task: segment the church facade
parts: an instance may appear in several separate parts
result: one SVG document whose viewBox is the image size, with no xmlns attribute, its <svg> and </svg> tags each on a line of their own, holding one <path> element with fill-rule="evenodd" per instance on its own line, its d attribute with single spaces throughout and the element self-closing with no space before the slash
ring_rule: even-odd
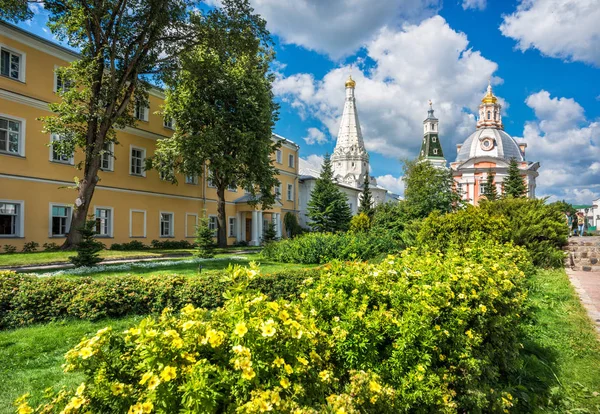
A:
<svg viewBox="0 0 600 414">
<path fill-rule="evenodd" d="M 345 102 L 335 148 L 331 157 L 333 176 L 339 189 L 347 196 L 349 205 L 353 215 L 358 213 L 361 201 L 361 196 L 365 175 L 369 174 L 369 155 L 365 147 L 356 105 L 355 91 L 356 83 L 350 76 L 345 84 Z M 310 196 L 321 171 L 304 168 L 300 170 L 299 185 L 299 221 L 301 226 L 310 228 L 310 222 L 307 215 Z M 374 177 L 369 176 L 369 183 L 374 205 L 390 201 L 397 201 L 398 197 L 390 193 L 384 188 L 378 185 Z"/>
</svg>

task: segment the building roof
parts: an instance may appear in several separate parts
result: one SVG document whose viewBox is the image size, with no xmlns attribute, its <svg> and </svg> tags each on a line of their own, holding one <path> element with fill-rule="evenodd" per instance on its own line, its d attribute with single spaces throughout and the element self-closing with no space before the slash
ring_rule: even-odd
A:
<svg viewBox="0 0 600 414">
<path fill-rule="evenodd" d="M 477 130 L 466 139 L 459 150 L 456 161 L 465 161 L 471 158 L 480 157 L 490 157 L 501 158 L 507 160 L 514 158 L 518 161 L 524 161 L 524 157 L 516 140 L 501 129 L 493 128 L 484 128 Z M 483 149 L 481 143 L 486 138 L 490 138 L 495 141 L 492 149 L 487 151 Z"/>
</svg>

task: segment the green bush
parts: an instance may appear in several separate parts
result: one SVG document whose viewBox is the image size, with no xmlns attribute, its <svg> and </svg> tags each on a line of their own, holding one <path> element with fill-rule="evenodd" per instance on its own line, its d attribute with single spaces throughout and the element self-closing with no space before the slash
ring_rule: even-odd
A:
<svg viewBox="0 0 600 414">
<path fill-rule="evenodd" d="M 46 252 L 54 252 L 59 250 L 60 248 L 61 247 L 57 244 L 53 242 L 49 242 L 51 243 L 44 243 L 43 245 L 45 253 Z"/>
<path fill-rule="evenodd" d="M 108 317 L 120 317 L 128 315 L 143 315 L 154 312 L 159 312 L 166 307 L 177 309 L 189 303 L 206 308 L 214 308 L 223 305 L 223 293 L 230 285 L 222 280 L 222 274 L 203 274 L 201 278 L 187 277 L 176 275 L 164 275 L 144 277 L 131 275 L 121 276 L 117 278 L 97 279 L 83 277 L 76 280 L 59 277 L 47 278 L 40 278 L 34 275 L 19 274 L 0 271 L 0 329 L 4 329 L 70 318 L 90 320 L 96 320 Z M 258 288 L 275 298 L 291 298 L 297 295 L 298 287 L 306 277 L 314 277 L 319 273 L 315 270 L 295 270 L 263 275 L 253 281 L 253 288 Z"/>
<path fill-rule="evenodd" d="M 121 251 L 132 251 L 143 250 L 148 249 L 148 246 L 144 245 L 141 241 L 136 240 L 132 240 L 132 241 L 125 243 L 120 244 L 118 243 L 114 243 L 110 246 L 110 250 Z"/>
<path fill-rule="evenodd" d="M 8 244 L 3 246 L 4 253 L 9 254 L 11 254 L 16 253 L 17 247 L 13 245 L 8 245 Z"/>
<path fill-rule="evenodd" d="M 480 208 L 494 216 L 502 215 L 508 220 L 509 230 L 509 238 L 516 245 L 526 247 L 530 254 L 535 265 L 543 267 L 564 267 L 564 253 L 561 248 L 566 245 L 568 240 L 568 231 L 563 210 L 564 206 L 560 203 L 547 204 L 544 199 L 509 198 L 491 202 L 482 202 Z"/>
<path fill-rule="evenodd" d="M 261 253 L 264 258 L 280 262 L 291 263 L 320 264 L 328 262 L 334 259 L 345 260 L 351 260 L 355 259 L 364 260 L 372 259 L 380 255 L 399 251 L 403 246 L 389 233 L 372 231 L 363 233 L 308 233 L 298 236 L 293 239 L 287 239 L 266 245 Z"/>
<path fill-rule="evenodd" d="M 370 229 L 371 225 L 371 220 L 369 216 L 365 213 L 360 213 L 354 216 L 353 216 L 350 222 L 350 231 L 355 233 L 366 232 Z"/>
<path fill-rule="evenodd" d="M 24 244 L 22 251 L 24 253 L 31 253 L 37 251 L 37 249 L 39 246 L 40 245 L 36 242 L 32 241 Z"/>
<path fill-rule="evenodd" d="M 155 249 L 191 249 L 195 246 L 187 240 L 182 240 L 178 241 L 174 240 L 162 240 L 164 241 L 156 240 L 151 240 L 151 247 Z"/>
<path fill-rule="evenodd" d="M 75 408 L 82 412 L 152 412 L 255 413 L 267 411 L 304 413 L 507 412 L 517 403 L 511 395 L 513 389 L 506 379 L 515 369 L 519 361 L 518 323 L 525 310 L 524 270 L 530 269 L 522 249 L 482 241 L 461 252 L 450 250 L 445 257 L 438 253 L 424 253 L 411 250 L 398 257 L 390 256 L 379 264 L 336 262 L 323 271 L 320 278 L 306 278 L 300 301 L 271 300 L 266 292 L 253 289 L 251 284 L 259 275 L 257 268 L 231 268 L 229 276 L 231 284 L 222 307 L 209 312 L 189 305 L 177 312 L 166 308 L 159 317 L 149 317 L 124 332 L 102 329 L 94 336 L 85 338 L 66 355 L 65 370 L 80 372 L 85 381 L 78 387 L 49 395 L 44 412 L 69 412 Z M 29 409 L 25 396 L 18 402 L 22 411 Z"/>
<path fill-rule="evenodd" d="M 82 227 L 77 229 L 78 232 L 81 236 L 81 241 L 76 246 L 77 255 L 69 258 L 70 261 L 77 267 L 88 267 L 95 266 L 103 260 L 98 253 L 105 248 L 105 245 L 101 242 L 95 239 L 95 231 L 96 223 L 93 219 L 85 221 Z"/>
<path fill-rule="evenodd" d="M 196 227 L 195 241 L 196 247 L 196 256 L 200 258 L 210 258 L 214 257 L 215 251 L 216 246 L 214 238 L 215 236 L 214 231 L 210 229 L 209 223 L 209 219 L 205 217 L 200 218 L 197 226 Z"/>
</svg>

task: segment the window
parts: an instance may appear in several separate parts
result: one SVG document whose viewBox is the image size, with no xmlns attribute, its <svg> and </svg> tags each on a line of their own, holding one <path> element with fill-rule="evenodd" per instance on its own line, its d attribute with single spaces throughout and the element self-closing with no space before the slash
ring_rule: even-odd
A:
<svg viewBox="0 0 600 414">
<path fill-rule="evenodd" d="M 228 237 L 236 237 L 236 218 L 234 217 L 229 217 L 229 228 Z"/>
<path fill-rule="evenodd" d="M 164 181 L 173 181 L 175 173 L 174 172 L 174 168 L 170 162 L 162 162 L 164 163 L 160 163 L 159 176 L 160 179 Z"/>
<path fill-rule="evenodd" d="M 163 118 L 163 126 L 168 129 L 174 129 L 174 126 L 175 124 L 172 118 L 165 118 L 167 117 Z"/>
<path fill-rule="evenodd" d="M 433 154 L 436 155 L 438 154 L 438 149 L 433 149 Z"/>
<path fill-rule="evenodd" d="M 138 102 L 137 102 L 135 106 L 134 113 L 135 118 L 142 121 L 148 121 L 148 115 L 149 109 L 144 103 Z"/>
<path fill-rule="evenodd" d="M 54 92 L 67 91 L 72 87 L 72 81 L 65 76 L 65 75 L 58 72 L 57 69 L 60 67 L 56 66 L 55 68 L 54 77 Z"/>
<path fill-rule="evenodd" d="M 144 167 L 145 155 L 146 152 L 145 149 L 135 147 L 131 147 L 130 171 L 131 175 L 141 176 L 145 176 L 145 171 Z"/>
<path fill-rule="evenodd" d="M 432 142 L 437 142 L 437 137 L 435 136 L 432 137 Z"/>
<path fill-rule="evenodd" d="M 101 154 L 101 163 L 100 168 L 104 171 L 114 171 L 114 143 L 110 142 L 106 142 L 103 147 L 103 150 Z"/>
<path fill-rule="evenodd" d="M 435 124 L 433 124 L 431 125 L 432 131 L 435 131 Z"/>
<path fill-rule="evenodd" d="M 0 153 L 5 153 L 22 155 L 22 141 L 23 133 L 22 122 L 20 121 L 4 117 L 0 117 Z"/>
<path fill-rule="evenodd" d="M 351 202 L 347 203 L 349 204 L 349 209 L 350 207 L 351 212 L 353 212 L 353 203 Z"/>
<path fill-rule="evenodd" d="M 293 154 L 289 154 L 288 159 L 288 166 L 290 167 L 294 167 L 295 163 L 295 158 Z"/>
<path fill-rule="evenodd" d="M 160 212 L 160 237 L 173 237 L 174 233 L 173 231 L 174 229 L 173 223 L 174 221 L 174 213 L 164 213 Z"/>
<path fill-rule="evenodd" d="M 463 184 L 461 183 L 457 183 L 456 186 L 456 190 L 457 194 L 458 194 L 462 196 L 463 194 Z"/>
<path fill-rule="evenodd" d="M 95 208 L 96 232 L 97 235 L 103 237 L 112 237 L 112 208 Z"/>
<path fill-rule="evenodd" d="M 185 183 L 188 184 L 197 185 L 198 183 L 198 176 L 195 174 L 191 175 L 186 175 L 185 178 Z"/>
<path fill-rule="evenodd" d="M 275 198 L 278 200 L 280 200 L 282 195 L 282 184 L 280 183 L 276 186 L 275 187 Z"/>
<path fill-rule="evenodd" d="M 217 216 L 209 216 L 209 221 L 208 225 L 209 229 L 213 231 L 213 236 L 216 237 L 217 235 L 218 224 L 217 223 Z"/>
<path fill-rule="evenodd" d="M 294 188 L 293 184 L 287 184 L 287 200 L 289 201 L 293 201 L 293 196 Z"/>
<path fill-rule="evenodd" d="M 50 150 L 51 156 L 50 160 L 53 162 L 68 164 L 74 164 L 73 156 L 73 152 L 69 155 L 60 154 L 55 146 L 51 144 Z M 52 142 L 57 142 L 64 138 L 57 135 L 53 134 L 52 133 L 51 138 Z"/>
<path fill-rule="evenodd" d="M 23 234 L 23 202 L 5 201 L 0 201 L 0 237 L 21 237 Z"/>
<path fill-rule="evenodd" d="M 227 189 L 232 192 L 237 192 L 237 183 L 234 182 L 230 184 Z"/>
<path fill-rule="evenodd" d="M 212 188 L 216 188 L 216 186 L 213 181 L 213 178 L 212 173 L 209 168 L 207 175 L 207 183 L 208 187 Z"/>
<path fill-rule="evenodd" d="M 51 205 L 51 236 L 56 237 L 65 236 L 68 232 L 70 227 L 71 217 L 71 207 L 63 205 Z"/>
<path fill-rule="evenodd" d="M 24 82 L 25 81 L 24 60 L 24 55 L 8 49 L 4 47 L 0 47 L 0 75 Z"/>
<path fill-rule="evenodd" d="M 282 151 L 278 149 L 276 151 L 276 162 L 280 164 L 282 164 Z"/>
<path fill-rule="evenodd" d="M 491 113 L 489 110 L 487 113 L 487 118 L 488 120 L 491 119 Z"/>
</svg>

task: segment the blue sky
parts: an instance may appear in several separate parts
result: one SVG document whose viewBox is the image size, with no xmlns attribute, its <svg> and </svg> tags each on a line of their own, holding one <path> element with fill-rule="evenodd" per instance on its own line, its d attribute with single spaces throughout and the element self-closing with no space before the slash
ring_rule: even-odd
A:
<svg viewBox="0 0 600 414">
<path fill-rule="evenodd" d="M 537 194 L 584 204 L 600 196 L 600 24 L 600 8 L 596 0 L 367 0 L 250 0 L 257 11 L 264 16 L 276 42 L 278 77 L 274 87 L 281 109 L 275 132 L 301 144 L 301 155 L 308 165 L 317 166 L 322 155 L 333 150 L 344 99 L 344 81 L 350 73 L 357 80 L 356 97 L 365 142 L 371 157 L 371 171 L 385 187 L 401 194 L 401 159 L 416 157 L 422 136 L 421 121 L 426 117 L 428 99 L 432 99 L 440 125 L 441 139 L 446 157 L 451 162 L 456 156 L 456 144 L 462 142 L 475 128 L 474 114 L 491 76 L 494 92 L 504 103 L 503 119 L 506 132 L 528 143 L 526 159 L 541 162 Z M 50 39 L 44 15 L 41 11 L 25 28 Z"/>
</svg>

